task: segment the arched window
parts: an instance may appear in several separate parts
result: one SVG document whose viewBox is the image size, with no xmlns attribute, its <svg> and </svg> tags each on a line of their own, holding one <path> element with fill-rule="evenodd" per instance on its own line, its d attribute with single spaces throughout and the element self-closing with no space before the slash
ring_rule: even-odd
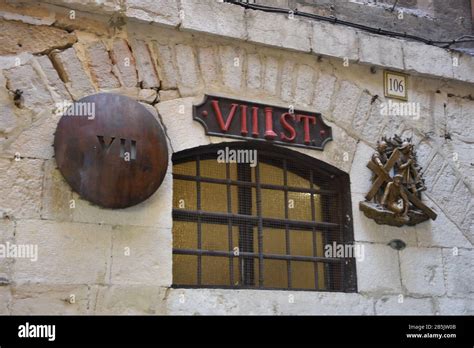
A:
<svg viewBox="0 0 474 348">
<path fill-rule="evenodd" d="M 207 287 L 230 288 L 281 289 L 356 292 L 355 263 L 352 257 L 327 257 L 324 246 L 349 245 L 353 242 L 349 178 L 347 174 L 325 163 L 294 151 L 266 144 L 241 143 L 237 142 L 206 146 L 177 153 L 173 156 L 173 287 Z"/>
</svg>

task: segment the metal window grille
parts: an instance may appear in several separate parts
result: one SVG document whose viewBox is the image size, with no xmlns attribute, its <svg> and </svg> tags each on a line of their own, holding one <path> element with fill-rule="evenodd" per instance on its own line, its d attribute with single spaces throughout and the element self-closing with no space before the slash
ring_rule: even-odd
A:
<svg viewBox="0 0 474 348">
<path fill-rule="evenodd" d="M 241 143 L 228 143 L 184 151 L 173 156 L 173 287 L 281 289 L 355 292 L 356 288 L 355 263 L 353 257 L 326 257 L 324 251 L 325 245 L 344 244 L 353 244 L 349 183 L 348 175 L 327 164 L 296 152 L 263 144 Z M 257 150 L 257 165 L 253 168 L 247 163 L 217 163 L 218 150 L 226 147 L 237 150 Z"/>
</svg>

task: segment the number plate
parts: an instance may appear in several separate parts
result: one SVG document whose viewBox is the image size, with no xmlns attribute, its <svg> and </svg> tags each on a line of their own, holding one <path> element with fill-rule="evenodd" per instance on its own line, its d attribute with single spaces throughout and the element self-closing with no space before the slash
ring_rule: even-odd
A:
<svg viewBox="0 0 474 348">
<path fill-rule="evenodd" d="M 385 97 L 401 99 L 402 100 L 407 100 L 407 75 L 401 73 L 389 71 L 384 71 L 384 93 Z"/>
</svg>

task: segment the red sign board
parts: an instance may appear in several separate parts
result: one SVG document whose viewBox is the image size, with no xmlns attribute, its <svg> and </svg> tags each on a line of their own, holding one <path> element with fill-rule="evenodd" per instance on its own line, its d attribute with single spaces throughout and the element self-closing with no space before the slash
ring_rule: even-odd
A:
<svg viewBox="0 0 474 348">
<path fill-rule="evenodd" d="M 324 123 L 320 113 L 314 113 L 289 109 L 273 106 L 221 97 L 206 95 L 202 103 L 194 106 L 193 115 L 194 120 L 199 121 L 204 127 L 207 135 L 272 142 L 276 144 L 287 145 L 323 150 L 326 143 L 332 139 L 332 129 Z"/>
</svg>

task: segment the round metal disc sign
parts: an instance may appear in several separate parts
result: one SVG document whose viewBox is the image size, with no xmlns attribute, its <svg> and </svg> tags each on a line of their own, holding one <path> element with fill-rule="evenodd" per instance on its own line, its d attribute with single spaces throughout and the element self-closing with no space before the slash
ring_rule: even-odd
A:
<svg viewBox="0 0 474 348">
<path fill-rule="evenodd" d="M 134 100 L 124 96 L 106 93 L 101 93 L 83 98 L 73 104 L 65 111 L 58 124 L 54 141 L 55 156 L 59 169 L 66 180 L 81 197 L 100 206 L 108 208 L 123 208 L 135 205 L 145 200 L 155 192 L 163 181 L 168 166 L 168 151 L 164 133 L 156 119 L 145 107 Z"/>
</svg>

